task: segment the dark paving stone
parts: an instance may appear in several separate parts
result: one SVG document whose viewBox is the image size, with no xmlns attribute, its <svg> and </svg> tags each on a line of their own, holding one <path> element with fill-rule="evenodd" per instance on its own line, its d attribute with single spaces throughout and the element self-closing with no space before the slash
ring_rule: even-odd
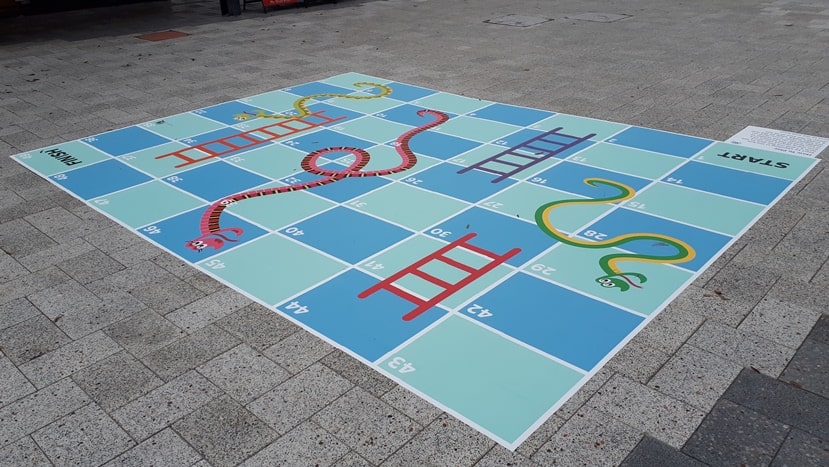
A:
<svg viewBox="0 0 829 467">
<path fill-rule="evenodd" d="M 7 357 L 16 365 L 20 365 L 67 344 L 72 341 L 50 320 L 45 316 L 40 314 L 32 318 L 0 331 L 0 346 Z"/>
<path fill-rule="evenodd" d="M 724 394 L 723 398 L 750 408 L 766 416 L 808 432 L 821 438 L 829 439 L 829 401 L 812 393 L 747 369 L 744 369 Z"/>
<path fill-rule="evenodd" d="M 650 466 L 669 465 L 673 467 L 703 467 L 706 465 L 691 457 L 686 455 L 669 445 L 646 434 L 633 450 L 620 465 L 620 467 L 637 467 Z"/>
<path fill-rule="evenodd" d="M 829 441 L 817 438 L 797 429 L 793 429 L 774 459 L 771 465 L 773 467 L 819 467 L 829 465 Z"/>
<path fill-rule="evenodd" d="M 725 399 L 720 399 L 696 431 L 682 449 L 682 452 L 711 465 L 738 465 L 761 466 L 769 465 L 777 451 L 783 443 L 790 430 L 789 426 L 766 417 L 752 410 Z"/>
<path fill-rule="evenodd" d="M 829 345 L 829 315 L 825 314 L 820 317 L 810 333 L 807 337 L 807 340 Z"/>
<path fill-rule="evenodd" d="M 808 338 L 796 353 L 780 377 L 781 380 L 819 395 L 829 398 L 829 364 L 826 357 L 829 353 L 829 345 Z"/>
</svg>

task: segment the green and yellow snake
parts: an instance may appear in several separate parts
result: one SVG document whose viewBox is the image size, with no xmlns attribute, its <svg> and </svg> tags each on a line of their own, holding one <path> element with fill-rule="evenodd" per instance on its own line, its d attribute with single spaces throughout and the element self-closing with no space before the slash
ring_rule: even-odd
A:
<svg viewBox="0 0 829 467">
<path fill-rule="evenodd" d="M 653 240 L 672 246 L 676 249 L 676 253 L 669 256 L 659 256 L 643 254 L 623 253 L 608 254 L 599 259 L 599 267 L 607 274 L 596 279 L 601 286 L 608 288 L 617 287 L 623 292 L 633 287 L 642 288 L 628 276 L 636 277 L 640 284 L 647 281 L 647 277 L 641 273 L 621 271 L 617 264 L 624 261 L 664 263 L 682 263 L 692 260 L 696 255 L 695 250 L 685 242 L 669 236 L 653 233 L 631 233 L 597 241 L 587 241 L 567 236 L 554 227 L 549 219 L 552 210 L 563 206 L 585 204 L 600 204 L 626 201 L 637 194 L 632 187 L 615 181 L 601 178 L 586 178 L 583 182 L 593 187 L 600 185 L 610 186 L 618 189 L 620 193 L 612 197 L 589 199 L 567 199 L 550 202 L 542 205 L 535 211 L 535 221 L 541 230 L 551 237 L 567 245 L 586 248 L 607 248 L 620 246 L 636 240 Z"/>
<path fill-rule="evenodd" d="M 276 113 L 268 114 L 263 110 L 259 110 L 255 113 L 245 112 L 233 115 L 236 120 L 243 121 L 257 118 L 280 119 L 292 119 L 304 117 L 312 114 L 307 107 L 307 102 L 314 99 L 323 98 L 329 98 L 333 97 L 346 99 L 361 100 L 374 99 L 386 96 L 392 93 L 392 89 L 388 86 L 379 83 L 363 82 L 357 82 L 352 85 L 357 88 L 369 87 L 380 89 L 381 93 L 367 96 L 359 96 L 335 93 L 321 93 L 305 96 L 295 101 L 293 107 L 296 114 L 290 115 Z"/>
</svg>

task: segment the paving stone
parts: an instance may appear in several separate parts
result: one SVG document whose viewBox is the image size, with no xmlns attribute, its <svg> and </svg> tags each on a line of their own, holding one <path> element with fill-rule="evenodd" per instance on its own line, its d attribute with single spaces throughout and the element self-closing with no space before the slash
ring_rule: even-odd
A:
<svg viewBox="0 0 829 467">
<path fill-rule="evenodd" d="M 622 374 L 642 383 L 647 383 L 651 378 L 669 359 L 670 355 L 641 343 L 638 339 L 634 339 L 627 344 L 607 363 L 607 367 L 612 370 Z"/>
<path fill-rule="evenodd" d="M 829 465 L 829 440 L 817 438 L 797 429 L 792 429 L 782 446 L 777 453 L 771 464 L 772 467 L 796 466 L 809 467 L 819 467 Z"/>
<path fill-rule="evenodd" d="M 400 386 L 396 386 L 379 398 L 400 411 L 413 420 L 422 426 L 430 425 L 443 411 L 433 405 L 404 387 Z"/>
<path fill-rule="evenodd" d="M 80 236 L 95 229 L 90 226 L 86 226 L 82 220 L 63 207 L 57 206 L 25 217 L 25 220 L 57 242 L 66 241 Z M 33 179 L 31 186 L 52 188 L 47 185 L 35 184 Z M 32 196 L 22 195 L 27 198 L 32 198 Z"/>
<path fill-rule="evenodd" d="M 543 422 L 540 426 L 517 447 L 515 451 L 529 458 L 537 452 L 539 448 L 549 441 L 556 432 L 566 423 L 566 419 L 563 418 L 556 413 Z"/>
<path fill-rule="evenodd" d="M 87 405 L 90 401 L 89 397 L 76 385 L 71 380 L 65 379 L 7 405 L 0 409 L 0 448 L 34 431 L 55 421 L 81 407 Z"/>
<path fill-rule="evenodd" d="M 613 374 L 613 371 L 605 367 L 603 367 L 584 383 L 585 384 L 556 411 L 557 415 L 565 419 L 569 419 L 581 408 L 583 404 L 595 394 L 598 389 L 606 383 Z"/>
<path fill-rule="evenodd" d="M 220 390 L 194 370 L 186 373 L 143 396 L 118 409 L 112 413 L 113 418 L 135 439 L 140 442 L 182 417 L 190 413 L 221 394 Z"/>
<path fill-rule="evenodd" d="M 588 409 L 577 413 L 545 444 L 530 459 L 541 465 L 618 465 L 638 442 L 641 436 L 640 432 L 598 411 Z"/>
<path fill-rule="evenodd" d="M 727 359 L 744 367 L 752 367 L 765 374 L 776 377 L 781 373 L 794 353 L 793 348 L 783 346 L 749 333 L 737 330 L 725 325 L 711 321 L 707 321 L 700 328 L 688 341 L 689 344 Z"/>
<path fill-rule="evenodd" d="M 807 339 L 800 348 L 779 379 L 788 382 L 825 397 L 829 397 L 829 365 L 827 365 L 826 356 L 829 351 L 829 345 L 817 342 L 811 339 Z"/>
<path fill-rule="evenodd" d="M 162 385 L 163 381 L 133 356 L 126 352 L 122 351 L 72 374 L 72 379 L 101 407 L 109 413 L 114 410 Z"/>
<path fill-rule="evenodd" d="M 173 465 L 192 465 L 201 459 L 201 455 L 171 429 L 167 428 L 163 430 L 131 449 L 106 464 L 107 467 L 133 467 Z"/>
<path fill-rule="evenodd" d="M 295 374 L 302 371 L 319 360 L 335 350 L 335 348 L 321 339 L 303 330 L 299 330 L 265 350 L 263 353 L 282 367 Z"/>
<path fill-rule="evenodd" d="M 637 467 L 648 466 L 669 465 L 673 467 L 704 467 L 707 465 L 681 452 L 677 449 L 661 441 L 646 434 L 633 450 L 620 465 L 620 467 Z"/>
<path fill-rule="evenodd" d="M 436 465 L 471 465 L 484 456 L 496 444 L 476 430 L 447 414 L 444 414 L 418 433 L 382 464 L 391 466 L 396 465 L 405 466 L 414 464 L 421 465 L 431 464 Z"/>
<path fill-rule="evenodd" d="M 39 315 L 38 311 L 26 298 L 21 298 L 0 305 L 0 330 L 4 329 Z"/>
<path fill-rule="evenodd" d="M 740 374 L 723 396 L 731 401 L 749 408 L 765 416 L 796 427 L 824 439 L 829 439 L 829 406 L 824 398 L 800 388 L 745 369 Z"/>
<path fill-rule="evenodd" d="M 182 338 L 159 350 L 141 357 L 142 361 L 152 370 L 164 380 L 168 381 L 204 363 L 238 344 L 238 339 L 214 325 L 210 325 Z"/>
<path fill-rule="evenodd" d="M 737 364 L 708 352 L 689 345 L 684 345 L 649 382 L 648 386 L 664 394 L 687 403 L 702 410 L 707 411 L 713 406 L 721 395 L 739 373 L 742 367 Z"/>
<path fill-rule="evenodd" d="M 152 310 L 145 310 L 134 314 L 126 319 L 106 327 L 103 331 L 131 353 L 139 357 L 147 355 L 166 347 L 185 335 L 183 331 Z"/>
<path fill-rule="evenodd" d="M 2 288 L 0 288 L 0 304 L 4 304 L 23 297 L 43 289 L 54 286 L 60 283 L 67 281 L 69 277 L 57 268 L 52 267 L 38 272 L 19 277 L 10 281 L 4 283 Z"/>
<path fill-rule="evenodd" d="M 356 452 L 371 462 L 379 464 L 385 460 L 411 438 L 420 427 L 409 418 L 360 387 L 355 387 L 316 414 L 312 419 L 345 443 Z M 489 448 L 491 441 L 486 440 L 487 446 L 484 452 Z"/>
<path fill-rule="evenodd" d="M 250 304 L 251 300 L 233 290 L 225 288 L 189 304 L 166 315 L 166 318 L 187 332 L 193 332 L 210 324 Z"/>
<path fill-rule="evenodd" d="M 35 386 L 42 388 L 80 369 L 95 363 L 113 354 L 122 350 L 120 346 L 102 332 L 99 331 L 72 342 L 57 349 L 29 361 L 21 365 L 20 369 Z"/>
<path fill-rule="evenodd" d="M 378 397 L 380 397 L 397 385 L 396 383 L 372 368 L 366 365 L 342 351 L 337 349 L 323 357 L 320 362 L 332 369 L 353 383 L 365 389 Z"/>
<path fill-rule="evenodd" d="M 769 291 L 768 295 L 777 299 L 777 300 L 805 307 L 822 314 L 829 308 L 829 294 L 815 293 L 815 283 L 819 284 L 822 282 L 808 282 L 783 276 Z"/>
<path fill-rule="evenodd" d="M 9 281 L 18 277 L 28 274 L 29 270 L 5 252 L 0 251 L 0 283 Z"/>
<path fill-rule="evenodd" d="M 218 326 L 234 335 L 253 348 L 259 351 L 263 351 L 274 345 L 298 331 L 299 327 L 288 320 L 280 316 L 275 312 L 257 303 L 253 303 L 215 322 Z"/>
<path fill-rule="evenodd" d="M 769 419 L 748 408 L 723 399 L 716 404 L 696 432 L 682 449 L 682 452 L 711 465 L 768 465 L 786 438 L 790 429 L 788 425 Z"/>
<path fill-rule="evenodd" d="M 13 466 L 42 467 L 52 467 L 53 465 L 31 437 L 26 436 L 0 449 L 0 457 L 6 465 Z"/>
<path fill-rule="evenodd" d="M 82 284 L 86 284 L 112 275 L 124 269 L 126 267 L 110 257 L 96 248 L 82 254 L 55 264 L 59 268 L 75 280 Z"/>
<path fill-rule="evenodd" d="M 249 404 L 247 408 L 281 434 L 286 433 L 345 393 L 354 385 L 323 365 L 319 364 L 314 364 Z"/>
<path fill-rule="evenodd" d="M 14 401 L 35 391 L 36 389 L 14 365 L 9 359 L 0 354 L 0 407 L 4 406 Z"/>
<path fill-rule="evenodd" d="M 199 451 L 211 465 L 219 467 L 236 465 L 243 460 L 266 446 L 277 437 L 277 433 L 236 402 L 224 395 L 207 403 L 189 415 L 174 423 L 173 427 L 182 437 Z"/>
<path fill-rule="evenodd" d="M 108 255 L 113 259 L 124 265 L 129 267 L 159 255 L 163 252 L 152 244 L 143 240 L 139 241 L 137 235 L 118 225 L 105 228 L 87 234 L 84 238 L 90 243 Z"/>
<path fill-rule="evenodd" d="M 829 314 L 822 314 L 819 318 L 812 329 L 808 335 L 808 339 L 814 342 L 829 345 Z"/>
<path fill-rule="evenodd" d="M 84 255 L 96 249 L 94 247 L 81 238 L 74 238 L 41 250 L 26 256 L 20 257 L 18 261 L 29 271 L 34 272 L 65 262 L 70 262 L 75 258 Z"/>
<path fill-rule="evenodd" d="M 779 344 L 796 349 L 800 346 L 819 317 L 819 313 L 813 310 L 793 304 L 779 301 L 772 298 L 764 298 L 738 327 L 739 330 L 763 337 Z"/>
<path fill-rule="evenodd" d="M 502 467 L 506 466 L 523 467 L 536 467 L 538 465 L 520 453 L 511 451 L 499 445 L 494 445 L 490 451 L 474 464 L 477 467 Z"/>
<path fill-rule="evenodd" d="M 374 464 L 370 463 L 354 451 L 351 451 L 336 462 L 332 467 L 373 467 Z"/>
<path fill-rule="evenodd" d="M 292 374 L 245 344 L 241 344 L 197 367 L 197 371 L 242 404 L 247 404 L 278 385 L 289 378 Z"/>
<path fill-rule="evenodd" d="M 33 317 L 0 331 L 0 343 L 6 356 L 16 365 L 20 365 L 63 346 L 71 341 L 53 322 L 46 317 L 39 313 Z"/>
<path fill-rule="evenodd" d="M 98 465 L 116 456 L 135 445 L 134 441 L 95 403 L 91 403 L 37 431 L 32 436 L 52 462 L 58 465 L 77 465 L 81 464 Z"/>
<path fill-rule="evenodd" d="M 350 452 L 348 447 L 313 421 L 306 421 L 284 435 L 248 459 L 243 465 L 251 467 L 269 465 L 300 465 L 329 466 Z"/>
</svg>

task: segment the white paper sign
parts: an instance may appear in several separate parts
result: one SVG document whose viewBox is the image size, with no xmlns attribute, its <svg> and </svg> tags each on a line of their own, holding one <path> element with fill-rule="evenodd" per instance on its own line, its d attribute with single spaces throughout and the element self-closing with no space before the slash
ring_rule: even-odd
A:
<svg viewBox="0 0 829 467">
<path fill-rule="evenodd" d="M 752 126 L 748 126 L 730 138 L 726 142 L 755 148 L 775 151 L 790 154 L 811 157 L 815 157 L 829 146 L 829 138 L 825 138 L 784 131 Z"/>
</svg>

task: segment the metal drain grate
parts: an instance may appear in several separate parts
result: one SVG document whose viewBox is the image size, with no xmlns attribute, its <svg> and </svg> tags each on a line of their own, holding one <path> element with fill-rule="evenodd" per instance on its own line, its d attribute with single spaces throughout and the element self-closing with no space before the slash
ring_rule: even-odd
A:
<svg viewBox="0 0 829 467">
<path fill-rule="evenodd" d="M 609 23 L 617 21 L 631 17 L 631 15 L 620 14 L 602 13 L 585 13 L 581 14 L 572 16 L 566 16 L 566 19 L 596 22 Z"/>
<path fill-rule="evenodd" d="M 536 17 L 510 14 L 502 17 L 483 21 L 486 23 L 519 27 L 528 27 L 550 21 L 552 19 Z"/>
</svg>

